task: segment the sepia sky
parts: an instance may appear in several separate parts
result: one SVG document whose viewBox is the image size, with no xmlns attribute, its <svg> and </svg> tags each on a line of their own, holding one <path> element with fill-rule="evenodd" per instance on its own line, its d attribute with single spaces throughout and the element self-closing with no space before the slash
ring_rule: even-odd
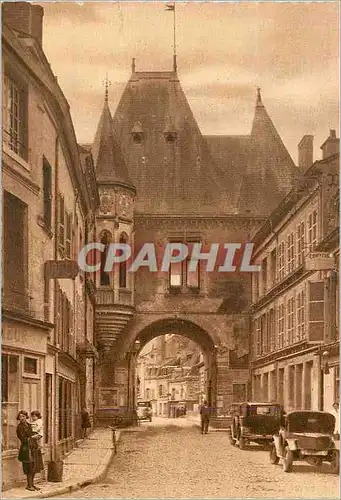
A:
<svg viewBox="0 0 341 500">
<path fill-rule="evenodd" d="M 338 129 L 338 89 L 339 57 L 338 42 L 339 10 L 338 3 L 205 3 L 185 2 L 176 5 L 177 31 L 178 72 L 182 86 L 203 134 L 248 134 L 251 128 L 257 86 L 261 87 L 263 101 L 293 159 L 297 162 L 297 145 L 304 134 L 314 134 L 314 158 L 320 159 L 320 146 L 329 133 L 330 128 Z M 172 69 L 173 13 L 166 11 L 163 3 L 131 2 L 87 2 L 82 5 L 61 3 L 41 3 L 45 9 L 43 42 L 45 52 L 61 87 L 70 104 L 77 137 L 80 143 L 92 142 L 103 104 L 104 94 L 103 81 L 107 72 L 112 83 L 110 90 L 110 106 L 113 113 L 131 72 L 131 58 L 136 57 L 136 71 L 167 70 Z"/>
</svg>

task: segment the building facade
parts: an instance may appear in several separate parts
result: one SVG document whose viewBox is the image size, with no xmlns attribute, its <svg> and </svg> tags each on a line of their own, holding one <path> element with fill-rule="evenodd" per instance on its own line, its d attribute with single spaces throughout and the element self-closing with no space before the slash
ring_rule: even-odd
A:
<svg viewBox="0 0 341 500">
<path fill-rule="evenodd" d="M 338 184 L 339 160 L 339 142 L 333 129 L 322 147 L 322 159 L 306 167 L 312 156 L 312 136 L 305 136 L 299 146 L 301 176 L 296 186 L 272 213 L 267 222 L 254 237 L 256 248 L 254 256 L 262 271 L 252 276 L 252 393 L 253 399 L 263 401 L 278 401 L 283 403 L 286 411 L 308 409 L 332 410 L 332 403 L 339 400 L 339 314 L 338 310 L 339 294 L 339 188 Z"/>
<path fill-rule="evenodd" d="M 4 489 L 22 477 L 20 464 L 17 459 L 18 445 L 16 434 L 16 417 L 19 410 L 40 410 L 44 420 L 44 458 L 46 463 L 62 455 L 73 446 L 80 433 L 80 412 L 82 406 L 89 405 L 93 415 L 93 383 L 91 379 L 96 352 L 94 345 L 91 297 L 86 286 L 90 278 L 78 273 L 77 254 L 92 231 L 91 218 L 99 203 L 93 165 L 88 158 L 81 161 L 67 102 L 59 86 L 42 49 L 42 28 L 43 8 L 25 3 L 8 3 L 3 5 L 2 60 L 3 68 L 3 110 L 2 177 L 3 225 L 2 351 L 2 476 Z M 85 387 L 91 392 L 85 402 Z M 87 349 L 81 349 L 87 341 Z"/>
</svg>

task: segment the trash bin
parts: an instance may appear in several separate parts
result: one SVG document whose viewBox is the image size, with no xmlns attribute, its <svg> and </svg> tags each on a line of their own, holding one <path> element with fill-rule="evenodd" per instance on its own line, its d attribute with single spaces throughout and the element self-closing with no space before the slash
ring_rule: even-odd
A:
<svg viewBox="0 0 341 500">
<path fill-rule="evenodd" d="M 59 460 L 57 461 L 51 461 L 48 465 L 48 481 L 51 482 L 60 482 L 62 481 L 63 471 L 63 461 Z"/>
</svg>

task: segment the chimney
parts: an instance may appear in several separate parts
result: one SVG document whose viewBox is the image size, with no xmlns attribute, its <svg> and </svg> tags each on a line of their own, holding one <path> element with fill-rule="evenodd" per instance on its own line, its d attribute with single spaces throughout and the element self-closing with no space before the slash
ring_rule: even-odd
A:
<svg viewBox="0 0 341 500">
<path fill-rule="evenodd" d="M 304 135 L 298 145 L 298 165 L 300 169 L 304 172 L 312 165 L 313 161 L 313 145 L 314 135 Z"/>
<path fill-rule="evenodd" d="M 42 45 L 43 18 L 44 10 L 41 6 L 24 2 L 3 2 L 2 7 L 2 13 L 3 23 L 8 25 L 12 29 L 17 31 L 35 38 L 38 43 Z"/>
<path fill-rule="evenodd" d="M 336 131 L 332 129 L 331 128 L 329 137 L 325 141 L 320 148 L 322 151 L 322 159 L 324 159 L 339 153 L 339 138 L 336 137 Z"/>
</svg>

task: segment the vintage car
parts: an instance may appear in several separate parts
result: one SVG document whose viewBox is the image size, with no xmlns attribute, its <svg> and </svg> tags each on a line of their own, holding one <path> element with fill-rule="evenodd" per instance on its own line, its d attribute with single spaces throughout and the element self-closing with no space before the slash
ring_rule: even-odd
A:
<svg viewBox="0 0 341 500">
<path fill-rule="evenodd" d="M 245 402 L 232 405 L 232 422 L 230 428 L 230 440 L 231 444 L 238 444 L 240 449 L 244 449 L 247 443 L 254 442 L 263 445 L 268 445 L 272 442 L 274 433 L 278 430 L 283 422 L 283 409 L 282 404 L 270 402 Z"/>
<path fill-rule="evenodd" d="M 141 401 L 137 402 L 137 416 L 138 420 L 147 420 L 152 421 L 152 406 L 150 401 Z"/>
<path fill-rule="evenodd" d="M 278 432 L 274 434 L 270 452 L 270 463 L 277 464 L 281 458 L 283 461 L 283 470 L 286 472 L 291 472 L 294 461 L 304 460 L 313 465 L 321 465 L 323 461 L 329 461 L 332 465 L 332 472 L 339 474 L 339 437 L 333 434 L 335 425 L 335 417 L 331 414 L 326 412 L 305 410 L 306 411 L 294 411 L 286 415 L 284 425 Z"/>
</svg>

